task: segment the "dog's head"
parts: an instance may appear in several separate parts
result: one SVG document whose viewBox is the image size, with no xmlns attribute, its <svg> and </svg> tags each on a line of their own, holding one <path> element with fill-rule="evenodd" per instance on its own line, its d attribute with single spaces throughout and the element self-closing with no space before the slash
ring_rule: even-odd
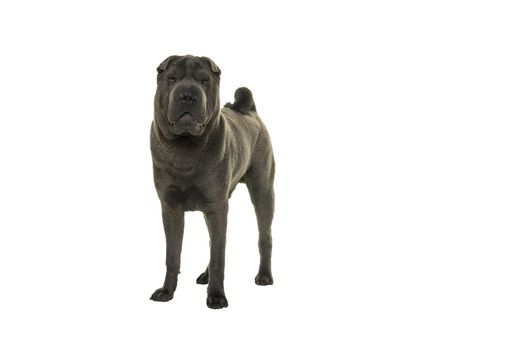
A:
<svg viewBox="0 0 525 350">
<path fill-rule="evenodd" d="M 220 77 L 220 69 L 212 60 L 206 57 L 189 56 L 171 56 L 164 60 L 157 68 L 157 89 L 155 97 L 155 121 L 164 136 L 169 139 L 182 135 L 199 136 L 203 134 L 211 119 L 217 117 L 220 109 L 219 93 Z"/>
</svg>

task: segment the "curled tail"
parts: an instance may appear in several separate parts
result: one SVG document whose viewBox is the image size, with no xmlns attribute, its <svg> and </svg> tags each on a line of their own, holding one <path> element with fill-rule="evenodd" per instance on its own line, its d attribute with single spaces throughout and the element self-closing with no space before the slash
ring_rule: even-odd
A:
<svg viewBox="0 0 525 350">
<path fill-rule="evenodd" d="M 254 101 L 253 96 L 251 92 L 248 88 L 244 87 L 240 87 L 235 91 L 234 98 L 234 103 L 229 103 L 225 104 L 225 107 L 230 108 L 234 110 L 242 113 L 246 113 L 252 111 L 256 111 L 256 107 Z"/>
</svg>

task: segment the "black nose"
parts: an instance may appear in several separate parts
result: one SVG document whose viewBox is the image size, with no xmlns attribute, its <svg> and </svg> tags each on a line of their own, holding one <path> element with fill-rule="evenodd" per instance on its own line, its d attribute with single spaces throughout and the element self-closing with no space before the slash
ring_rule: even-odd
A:
<svg viewBox="0 0 525 350">
<path fill-rule="evenodd" d="M 191 104 L 192 103 L 197 100 L 197 97 L 194 95 L 190 93 L 184 93 L 180 95 L 179 95 L 178 99 L 183 103 Z"/>
</svg>

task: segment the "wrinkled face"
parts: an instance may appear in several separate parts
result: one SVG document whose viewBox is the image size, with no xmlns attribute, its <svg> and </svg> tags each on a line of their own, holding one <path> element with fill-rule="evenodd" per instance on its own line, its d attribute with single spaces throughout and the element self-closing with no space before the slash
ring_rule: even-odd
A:
<svg viewBox="0 0 525 350">
<path fill-rule="evenodd" d="M 156 111 L 155 116 L 156 122 L 165 137 L 171 138 L 175 136 L 186 135 L 199 136 L 203 134 L 211 118 L 216 115 L 219 108 L 219 93 L 220 69 L 209 59 L 204 57 L 184 56 L 171 56 L 159 65 L 157 80 L 157 92 L 155 98 L 155 105 Z"/>
</svg>

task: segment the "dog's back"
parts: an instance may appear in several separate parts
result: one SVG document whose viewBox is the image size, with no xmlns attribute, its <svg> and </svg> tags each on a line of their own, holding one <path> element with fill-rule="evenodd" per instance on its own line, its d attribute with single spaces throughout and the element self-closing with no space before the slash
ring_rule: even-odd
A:
<svg viewBox="0 0 525 350">
<path fill-rule="evenodd" d="M 234 185 L 239 181 L 243 182 L 251 167 L 266 167 L 268 171 L 273 172 L 274 161 L 271 144 L 268 132 L 264 124 L 257 113 L 254 100 L 251 91 L 245 87 L 241 87 L 236 90 L 234 103 L 226 103 L 221 112 L 227 127 L 227 132 L 229 141 L 227 146 L 230 148 L 230 154 L 237 155 L 231 159 L 231 164 L 234 169 L 241 170 L 235 173 L 232 180 Z"/>
</svg>

